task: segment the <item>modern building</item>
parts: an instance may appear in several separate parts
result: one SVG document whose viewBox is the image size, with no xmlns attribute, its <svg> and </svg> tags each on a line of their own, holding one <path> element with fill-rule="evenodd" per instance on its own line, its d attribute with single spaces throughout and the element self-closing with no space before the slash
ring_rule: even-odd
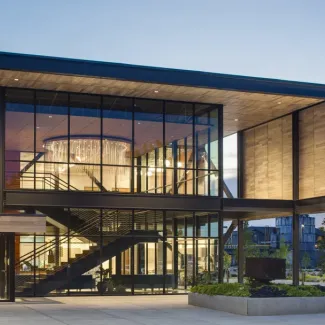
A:
<svg viewBox="0 0 325 325">
<path fill-rule="evenodd" d="M 0 295 L 2 300 L 13 300 L 15 295 L 30 296 L 89 294 L 141 294 L 185 292 L 199 276 L 208 272 L 218 281 L 223 281 L 224 244 L 238 224 L 239 281 L 243 281 L 243 220 L 293 215 L 293 283 L 298 284 L 299 258 L 299 213 L 322 212 L 325 206 L 325 148 L 324 144 L 325 114 L 324 107 L 325 85 L 171 69 L 7 53 L 0 53 L 0 213 L 0 269 Z M 236 151 L 238 192 L 230 191 L 226 179 L 228 163 L 224 158 L 224 138 L 236 134 L 238 140 Z M 231 226 L 225 230 L 223 221 L 231 221 Z"/>
</svg>

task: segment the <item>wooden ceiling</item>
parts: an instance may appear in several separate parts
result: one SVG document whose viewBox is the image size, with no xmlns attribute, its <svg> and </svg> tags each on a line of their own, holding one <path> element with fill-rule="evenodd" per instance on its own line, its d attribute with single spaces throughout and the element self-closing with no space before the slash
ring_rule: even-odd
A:
<svg viewBox="0 0 325 325">
<path fill-rule="evenodd" d="M 80 93 L 99 94 L 146 98 L 164 99 L 193 102 L 224 104 L 224 135 L 227 136 L 236 132 L 259 124 L 294 111 L 322 101 L 322 99 L 280 95 L 234 91 L 162 84 L 129 81 L 106 78 L 100 78 L 42 73 L 7 70 L 0 70 L 0 86 L 39 89 L 59 91 L 67 91 Z"/>
</svg>

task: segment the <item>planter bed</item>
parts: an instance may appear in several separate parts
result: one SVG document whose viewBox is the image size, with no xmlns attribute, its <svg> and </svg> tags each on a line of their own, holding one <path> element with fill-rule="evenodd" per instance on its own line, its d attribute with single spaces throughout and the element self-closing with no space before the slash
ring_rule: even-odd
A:
<svg viewBox="0 0 325 325">
<path fill-rule="evenodd" d="M 284 315 L 295 314 L 325 313 L 325 288 L 315 287 L 301 287 L 297 288 L 288 286 L 279 287 L 267 286 L 257 290 L 251 288 L 246 285 L 221 285 L 201 286 L 193 287 L 188 296 L 188 304 L 241 315 L 254 316 Z M 315 296 L 309 296 L 312 292 Z M 297 296 L 287 296 L 291 294 Z M 294 291 L 290 291 L 291 287 Z"/>
<path fill-rule="evenodd" d="M 250 316 L 284 315 L 291 314 L 302 314 L 321 313 L 325 313 L 325 297 L 286 297 L 264 298 L 237 297 L 227 296 L 212 296 L 194 293 L 189 293 L 188 298 L 188 303 L 191 305 L 208 308 L 231 313 Z"/>
</svg>

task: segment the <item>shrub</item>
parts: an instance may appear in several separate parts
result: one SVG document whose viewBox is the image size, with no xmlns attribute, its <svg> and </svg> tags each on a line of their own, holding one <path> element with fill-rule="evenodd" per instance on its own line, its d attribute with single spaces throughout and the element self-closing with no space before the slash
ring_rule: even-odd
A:
<svg viewBox="0 0 325 325">
<path fill-rule="evenodd" d="M 191 288 L 191 292 L 213 296 L 216 295 L 233 296 L 237 296 L 246 297 L 250 295 L 249 288 L 247 285 L 244 285 L 236 283 L 221 283 L 223 284 L 202 285 L 198 285 Z"/>
<path fill-rule="evenodd" d="M 198 285 L 191 288 L 191 292 L 195 293 L 204 294 L 212 296 L 219 295 L 229 296 L 248 297 L 252 297 L 256 298 L 261 297 L 316 297 L 325 296 L 325 288 L 318 286 L 295 286 L 284 284 L 280 284 L 262 285 L 258 287 L 252 287 L 248 284 L 230 283 L 221 283 L 223 284 L 202 285 Z"/>
</svg>

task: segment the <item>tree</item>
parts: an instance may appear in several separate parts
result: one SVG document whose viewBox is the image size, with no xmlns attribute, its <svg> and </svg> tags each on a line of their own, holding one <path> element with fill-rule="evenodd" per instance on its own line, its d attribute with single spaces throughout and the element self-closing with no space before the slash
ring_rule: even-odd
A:
<svg viewBox="0 0 325 325">
<path fill-rule="evenodd" d="M 229 282 L 229 277 L 230 277 L 229 273 L 229 269 L 231 265 L 231 255 L 230 255 L 226 252 L 224 250 L 224 268 L 226 272 L 227 282 Z"/>
<path fill-rule="evenodd" d="M 302 263 L 302 267 L 304 271 L 302 273 L 302 283 L 304 286 L 306 274 L 306 270 L 309 266 L 311 262 L 311 259 L 308 253 L 306 252 L 305 252 L 302 258 L 301 265 Z"/>
<path fill-rule="evenodd" d="M 319 230 L 321 230 L 323 234 L 322 235 L 321 240 L 320 238 L 317 242 L 317 249 L 318 249 L 320 253 L 320 257 L 318 263 L 318 267 L 323 271 L 321 272 L 325 273 L 325 227 L 320 227 Z M 325 225 L 325 218 L 322 224 Z"/>
<path fill-rule="evenodd" d="M 305 252 L 302 258 L 302 263 L 301 261 L 302 267 L 305 271 L 310 265 L 311 261 L 311 259 L 308 253 L 306 252 Z"/>
</svg>

